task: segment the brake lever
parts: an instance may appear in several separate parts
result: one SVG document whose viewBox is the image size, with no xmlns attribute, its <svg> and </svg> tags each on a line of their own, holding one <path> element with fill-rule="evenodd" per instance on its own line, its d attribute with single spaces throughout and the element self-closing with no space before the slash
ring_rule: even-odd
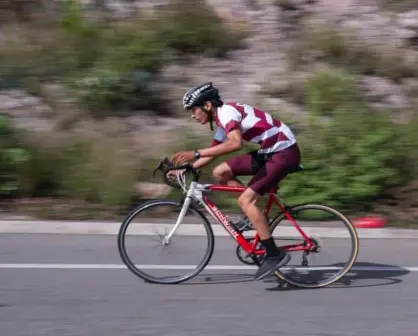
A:
<svg viewBox="0 0 418 336">
<path fill-rule="evenodd" d="M 153 173 L 153 177 L 155 177 L 155 173 L 159 170 L 165 170 L 166 168 L 170 168 L 174 166 L 168 159 L 167 157 L 164 157 L 159 163 Z"/>
<path fill-rule="evenodd" d="M 155 173 L 159 170 L 161 169 L 162 164 L 160 161 L 158 165 L 156 168 L 153 172 L 153 177 L 155 177 Z"/>
</svg>

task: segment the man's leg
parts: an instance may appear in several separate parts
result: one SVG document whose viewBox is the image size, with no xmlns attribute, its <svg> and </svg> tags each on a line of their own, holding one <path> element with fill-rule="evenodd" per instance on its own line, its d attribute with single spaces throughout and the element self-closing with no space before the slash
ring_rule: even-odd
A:
<svg viewBox="0 0 418 336">
<path fill-rule="evenodd" d="M 252 152 L 241 154 L 233 157 L 228 160 L 223 162 L 217 166 L 213 170 L 213 175 L 220 184 L 224 184 L 230 186 L 241 187 L 245 185 L 237 179 L 237 176 L 250 176 L 255 174 L 259 168 L 254 160 L 257 156 L 256 152 L 252 150 Z"/>
<path fill-rule="evenodd" d="M 247 188 L 240 196 L 238 199 L 238 203 L 241 209 L 246 215 L 254 226 L 257 231 L 259 235 L 261 240 L 265 240 L 270 238 L 269 226 L 266 218 L 260 209 L 255 205 L 260 196 L 256 192 L 249 188 Z"/>
<path fill-rule="evenodd" d="M 254 158 L 255 152 L 251 152 L 249 153 L 243 154 L 233 157 L 227 161 L 222 163 L 215 167 L 213 171 L 213 175 L 216 179 L 218 183 L 234 187 L 244 187 L 245 185 L 235 177 L 238 176 L 249 176 L 254 175 L 257 171 L 258 167 L 255 166 Z M 252 230 L 252 225 L 247 216 L 243 215 L 238 221 L 232 223 L 238 231 Z"/>
<path fill-rule="evenodd" d="M 237 179 L 229 166 L 226 162 L 223 162 L 214 168 L 212 173 L 218 183 L 224 185 L 240 187 L 244 186 L 244 184 Z"/>
<path fill-rule="evenodd" d="M 260 196 L 257 192 L 253 191 L 251 188 L 247 188 L 238 199 L 238 202 L 241 208 L 255 228 L 260 237 L 260 241 L 266 251 L 266 258 L 258 270 L 255 275 L 255 279 L 259 280 L 263 279 L 276 270 L 285 265 L 290 261 L 290 255 L 277 247 L 273 238 L 270 233 L 268 221 L 260 209 L 255 205 Z"/>
<path fill-rule="evenodd" d="M 259 280 L 264 278 L 274 271 L 287 264 L 290 260 L 290 255 L 277 247 L 270 233 L 267 220 L 262 212 L 256 205 L 257 200 L 286 177 L 291 171 L 295 169 L 300 162 L 300 154 L 298 146 L 295 145 L 280 152 L 273 154 L 261 168 L 257 172 L 248 184 L 248 188 L 244 191 L 238 199 L 238 202 L 241 208 L 255 227 L 260 237 L 262 243 L 266 250 L 267 255 L 263 263 L 254 277 Z"/>
</svg>

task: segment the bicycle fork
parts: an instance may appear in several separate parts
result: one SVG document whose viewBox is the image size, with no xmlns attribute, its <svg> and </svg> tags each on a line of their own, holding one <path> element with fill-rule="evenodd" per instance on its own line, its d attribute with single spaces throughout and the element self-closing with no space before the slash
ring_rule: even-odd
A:
<svg viewBox="0 0 418 336">
<path fill-rule="evenodd" d="M 194 189 L 196 185 L 196 182 L 191 182 L 191 184 L 186 196 L 186 197 L 179 215 L 177 219 L 176 223 L 169 233 L 168 235 L 165 235 L 163 241 L 162 240 L 163 245 L 168 245 L 170 241 L 171 238 L 183 220 L 187 212 L 191 202 Z"/>
</svg>

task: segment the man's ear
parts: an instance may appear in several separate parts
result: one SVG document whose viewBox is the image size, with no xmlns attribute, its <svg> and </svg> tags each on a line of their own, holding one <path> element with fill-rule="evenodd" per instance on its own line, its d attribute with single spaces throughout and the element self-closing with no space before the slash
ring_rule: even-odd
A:
<svg viewBox="0 0 418 336">
<path fill-rule="evenodd" d="M 212 108 L 212 103 L 210 101 L 206 101 L 204 105 L 204 108 L 208 111 L 210 111 Z"/>
</svg>

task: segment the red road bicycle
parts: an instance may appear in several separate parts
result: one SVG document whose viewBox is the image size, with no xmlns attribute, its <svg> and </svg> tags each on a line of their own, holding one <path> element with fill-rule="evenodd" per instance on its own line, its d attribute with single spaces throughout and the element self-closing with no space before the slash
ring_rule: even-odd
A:
<svg viewBox="0 0 418 336">
<path fill-rule="evenodd" d="M 211 260 L 214 250 L 214 234 L 211 224 L 198 206 L 203 206 L 206 210 L 228 233 L 237 243 L 236 255 L 242 263 L 256 267 L 262 262 L 265 252 L 260 243 L 258 234 L 246 237 L 206 195 L 211 192 L 227 192 L 240 193 L 244 191 L 245 187 L 232 187 L 221 185 L 199 183 L 200 172 L 188 164 L 174 167 L 166 157 L 158 165 L 154 173 L 158 170 L 163 171 L 165 183 L 177 188 L 182 187 L 185 197 L 180 201 L 161 199 L 153 200 L 140 205 L 127 215 L 121 225 L 118 235 L 118 247 L 121 258 L 130 271 L 147 282 L 163 284 L 176 284 L 188 280 L 202 272 Z M 344 277 L 356 261 L 359 250 L 359 241 L 356 230 L 348 218 L 333 208 L 318 204 L 305 204 L 289 206 L 277 195 L 280 186 L 274 186 L 269 193 L 264 213 L 269 222 L 273 237 L 283 241 L 292 240 L 292 243 L 276 243 L 282 248 L 293 255 L 300 253 L 302 258 L 298 259 L 292 257 L 292 261 L 301 259 L 301 266 L 287 266 L 274 273 L 278 279 L 296 287 L 309 288 L 318 288 L 330 285 Z M 205 245 L 205 254 L 193 265 L 162 265 L 164 276 L 151 275 L 149 271 L 159 269 L 158 265 L 135 264 L 130 256 L 126 245 L 128 228 L 134 225 L 136 217 L 146 219 L 160 217 L 164 218 L 166 232 L 157 239 L 161 246 L 171 246 L 174 232 L 181 231 L 180 227 L 188 216 L 196 215 L 192 223 L 187 225 L 197 227 L 196 218 L 201 222 L 200 238 L 204 237 L 206 242 L 195 245 L 191 239 L 184 243 L 189 250 L 181 255 L 187 258 L 197 255 L 197 248 Z M 337 247 L 337 252 L 331 255 L 340 261 L 329 265 L 310 266 L 308 259 L 312 255 L 317 256 L 324 248 L 324 242 L 314 235 L 315 231 L 319 226 L 328 228 L 330 232 L 329 237 L 333 237 L 333 232 L 337 232 L 334 236 L 339 239 L 337 243 L 328 245 Z M 149 223 L 147 227 L 139 218 L 138 232 L 143 232 L 142 242 L 135 241 L 133 250 L 145 246 L 145 252 L 139 254 L 146 259 L 150 252 L 148 236 L 152 227 L 159 227 L 154 223 Z M 342 238 L 349 238 L 349 250 L 346 255 L 342 256 Z M 183 171 L 183 173 L 177 173 L 177 183 L 167 178 L 167 173 L 172 170 Z M 167 270 L 187 270 L 186 274 L 166 276 Z M 270 214 L 274 202 L 281 211 L 271 219 Z M 188 171 L 194 175 L 192 181 L 187 186 L 186 177 Z M 175 254 L 171 253 L 167 259 L 174 258 Z M 303 224 L 308 224 L 309 228 L 303 228 Z M 273 233 L 276 228 L 280 229 L 278 233 Z M 304 168 L 300 166 L 296 171 L 300 171 Z M 341 264 L 340 259 L 348 260 Z M 338 222 L 343 227 L 337 227 Z"/>
</svg>

